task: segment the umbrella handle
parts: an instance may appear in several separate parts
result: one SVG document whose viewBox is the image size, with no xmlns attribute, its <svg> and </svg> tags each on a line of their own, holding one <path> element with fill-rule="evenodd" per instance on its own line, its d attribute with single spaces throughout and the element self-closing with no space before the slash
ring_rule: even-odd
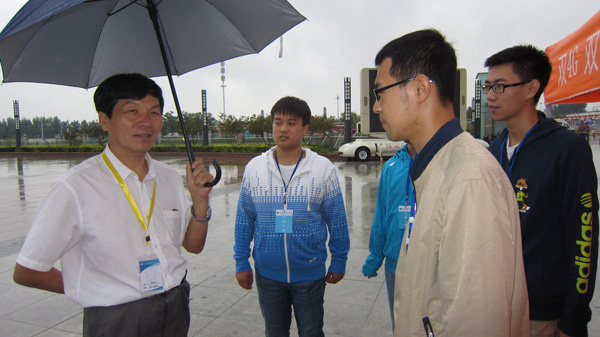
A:
<svg viewBox="0 0 600 337">
<path fill-rule="evenodd" d="M 213 158 L 213 159 L 212 163 L 214 167 L 216 172 L 215 174 L 215 178 L 211 181 L 207 183 L 205 183 L 204 187 L 211 187 L 215 186 L 219 182 L 221 178 L 222 172 L 221 168 L 216 158 Z"/>
</svg>

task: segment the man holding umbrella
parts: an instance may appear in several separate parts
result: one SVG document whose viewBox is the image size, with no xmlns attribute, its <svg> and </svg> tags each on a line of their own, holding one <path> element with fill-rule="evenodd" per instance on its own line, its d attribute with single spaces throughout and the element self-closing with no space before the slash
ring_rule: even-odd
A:
<svg viewBox="0 0 600 337">
<path fill-rule="evenodd" d="M 200 253 L 204 248 L 211 211 L 209 205 L 210 188 L 203 186 L 213 178 L 199 160 L 187 165 L 186 180 L 192 203 L 186 198 L 179 173 L 166 165 L 152 159 L 148 154 L 162 127 L 163 98 L 161 89 L 155 82 L 140 74 L 121 74 L 110 77 L 100 84 L 94 95 L 94 99 L 100 123 L 109 136 L 109 144 L 101 155 L 90 158 L 61 175 L 53 184 L 49 193 L 36 212 L 32 226 L 18 258 L 14 273 L 15 282 L 27 286 L 64 294 L 84 306 L 83 336 L 187 336 L 190 321 L 189 308 L 189 285 L 186 279 L 186 261 L 181 254 L 181 246 L 191 253 Z M 62 271 L 52 266 L 60 259 Z"/>
</svg>

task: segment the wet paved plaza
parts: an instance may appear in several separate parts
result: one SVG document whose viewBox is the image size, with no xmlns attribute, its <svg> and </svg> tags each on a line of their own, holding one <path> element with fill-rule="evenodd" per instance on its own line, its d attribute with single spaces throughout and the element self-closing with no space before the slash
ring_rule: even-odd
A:
<svg viewBox="0 0 600 337">
<path fill-rule="evenodd" d="M 17 255 L 27 233 L 35 211 L 56 176 L 80 162 L 83 158 L 60 159 L 18 158 L 3 156 L 0 160 L 0 337 L 39 336 L 82 336 L 82 308 L 65 296 L 19 286 L 12 281 L 12 272 Z M 192 288 L 190 304 L 192 319 L 189 336 L 223 337 L 240 336 L 264 336 L 264 327 L 256 290 L 247 291 L 239 287 L 235 279 L 235 263 L 233 257 L 234 225 L 238 196 L 245 163 L 222 162 L 223 174 L 222 180 L 211 192 L 211 203 L 213 210 L 206 247 L 200 255 L 186 254 L 188 261 L 188 280 Z M 368 279 L 362 275 L 361 268 L 368 253 L 368 243 L 371 223 L 375 207 L 381 165 L 380 161 L 360 162 L 334 161 L 344 196 L 348 218 L 351 244 L 345 279 L 335 285 L 327 285 L 325 297 L 325 335 L 330 336 L 392 336 L 383 271 L 376 278 Z M 593 318 L 590 327 L 590 336 L 600 336 L 600 289 L 592 302 Z M 186 161 L 185 156 L 157 158 L 184 174 Z M 591 141 L 596 167 L 600 169 L 600 148 L 597 137 Z M 292 323 L 292 336 L 298 335 Z"/>
</svg>

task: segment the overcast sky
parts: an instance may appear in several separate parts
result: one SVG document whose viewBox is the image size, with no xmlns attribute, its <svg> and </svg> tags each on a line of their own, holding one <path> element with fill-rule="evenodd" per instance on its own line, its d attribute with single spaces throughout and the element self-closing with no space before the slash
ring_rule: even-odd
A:
<svg viewBox="0 0 600 337">
<path fill-rule="evenodd" d="M 482 64 L 488 56 L 510 46 L 526 43 L 544 49 L 570 34 L 600 10 L 598 0 L 547 0 L 543 1 L 515 0 L 484 1 L 480 0 L 433 0 L 427 1 L 400 0 L 291 0 L 292 5 L 308 19 L 284 34 L 283 58 L 279 58 L 279 41 L 275 41 L 259 54 L 243 56 L 226 62 L 225 112 L 236 116 L 269 113 L 273 104 L 281 97 L 291 95 L 306 99 L 314 114 L 322 114 L 325 107 L 329 116 L 335 116 L 343 111 L 343 82 L 345 77 L 350 77 L 352 82 L 352 111 L 359 113 L 361 68 L 373 67 L 375 54 L 390 40 L 415 30 L 432 27 L 440 30 L 454 46 L 457 53 L 459 67 L 467 69 L 468 106 L 474 94 L 474 80 L 477 73 L 486 71 Z M 88 90 L 47 84 L 5 83 L 0 86 L 0 120 L 13 116 L 13 100 L 19 100 L 21 117 L 52 116 L 72 120 L 93 120 L 97 118 L 92 99 L 94 88 Z M 183 75 L 174 79 L 183 112 L 201 112 L 201 89 L 207 89 L 207 108 L 216 118 L 223 110 L 223 92 L 220 79 L 220 65 L 216 64 Z M 26 1 L 22 0 L 4 0 L 0 14 L 0 28 L 4 27 Z M 165 111 L 176 111 L 165 77 L 154 78 L 165 92 Z"/>
</svg>

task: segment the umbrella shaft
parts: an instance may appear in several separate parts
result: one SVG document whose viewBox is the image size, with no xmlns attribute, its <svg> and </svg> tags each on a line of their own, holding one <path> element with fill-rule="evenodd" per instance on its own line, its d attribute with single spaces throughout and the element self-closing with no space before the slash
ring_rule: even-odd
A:
<svg viewBox="0 0 600 337">
<path fill-rule="evenodd" d="M 185 143 L 188 158 L 190 165 L 194 162 L 195 158 L 188 136 L 183 117 L 179 103 L 172 76 L 166 53 L 158 20 L 158 13 L 156 7 L 156 5 L 153 0 L 147 0 L 147 9 L 155 30 L 161 53 L 170 86 L 175 104 Z"/>
</svg>

